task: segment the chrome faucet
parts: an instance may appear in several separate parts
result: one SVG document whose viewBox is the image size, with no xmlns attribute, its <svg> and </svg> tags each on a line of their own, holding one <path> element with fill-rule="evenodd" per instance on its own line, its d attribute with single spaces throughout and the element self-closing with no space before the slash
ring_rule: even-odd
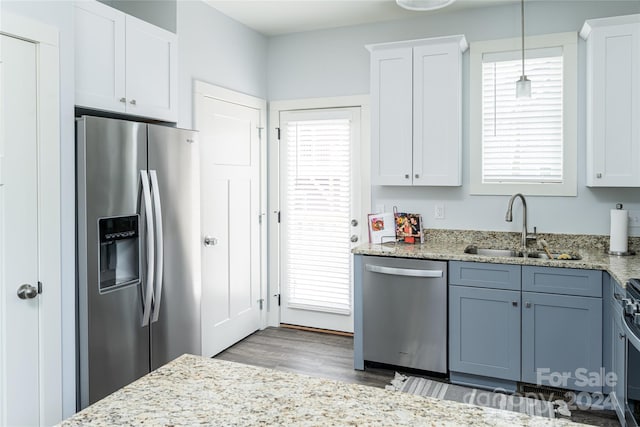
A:
<svg viewBox="0 0 640 427">
<path fill-rule="evenodd" d="M 505 221 L 512 222 L 512 209 L 515 199 L 519 197 L 521 199 L 523 207 L 523 226 L 521 238 L 521 248 L 526 251 L 527 244 L 527 240 L 530 239 L 534 240 L 537 238 L 536 234 L 530 235 L 528 234 L 527 225 L 527 207 L 525 197 L 521 193 L 517 193 L 510 197 L 508 204 L 508 208 L 505 217 Z"/>
</svg>

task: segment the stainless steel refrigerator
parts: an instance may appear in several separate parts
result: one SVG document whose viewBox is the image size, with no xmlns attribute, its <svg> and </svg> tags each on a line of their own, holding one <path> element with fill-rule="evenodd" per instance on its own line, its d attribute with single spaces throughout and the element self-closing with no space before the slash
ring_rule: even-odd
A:
<svg viewBox="0 0 640 427">
<path fill-rule="evenodd" d="M 196 132 L 157 125 L 88 116 L 83 116 L 76 121 L 77 165 L 77 287 L 78 409 L 85 407 L 184 353 L 200 354 L 199 198 L 198 142 Z"/>
</svg>

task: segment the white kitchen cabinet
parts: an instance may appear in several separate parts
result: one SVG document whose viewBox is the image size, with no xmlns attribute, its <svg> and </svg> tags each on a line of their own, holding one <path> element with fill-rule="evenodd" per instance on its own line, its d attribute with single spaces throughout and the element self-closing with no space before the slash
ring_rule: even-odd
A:
<svg viewBox="0 0 640 427">
<path fill-rule="evenodd" d="M 462 53 L 469 47 L 463 35 L 437 38 L 371 45 L 367 47 L 371 52 L 372 138 L 372 184 L 377 185 L 461 186 L 461 71 Z"/>
<path fill-rule="evenodd" d="M 587 160 L 586 175 L 587 187 L 640 187 L 640 170 L 637 166 L 640 161 L 640 87 L 637 80 L 640 75 L 640 14 L 617 17 L 587 20 L 582 29 L 580 35 L 587 43 Z"/>
<path fill-rule="evenodd" d="M 175 34 L 114 9 L 101 3 L 92 1 L 76 2 L 75 13 L 75 80 L 75 102 L 76 106 L 175 122 L 177 119 L 177 38 Z"/>
</svg>

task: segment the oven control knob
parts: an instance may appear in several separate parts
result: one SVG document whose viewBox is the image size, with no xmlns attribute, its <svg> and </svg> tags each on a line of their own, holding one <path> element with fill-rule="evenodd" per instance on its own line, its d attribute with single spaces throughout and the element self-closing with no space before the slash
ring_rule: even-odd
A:
<svg viewBox="0 0 640 427">
<path fill-rule="evenodd" d="M 632 314 L 637 311 L 636 310 L 636 304 L 629 299 L 624 298 L 622 301 L 623 307 L 624 305 L 624 310 L 626 314 Z"/>
</svg>

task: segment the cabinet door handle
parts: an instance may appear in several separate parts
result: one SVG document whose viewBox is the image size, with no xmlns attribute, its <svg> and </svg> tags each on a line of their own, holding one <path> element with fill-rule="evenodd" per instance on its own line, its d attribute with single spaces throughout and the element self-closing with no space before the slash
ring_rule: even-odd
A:
<svg viewBox="0 0 640 427">
<path fill-rule="evenodd" d="M 622 339 L 626 338 L 626 335 L 623 333 L 619 333 L 619 338 Z"/>
<path fill-rule="evenodd" d="M 597 173 L 596 176 L 596 178 L 601 179 L 602 177 L 602 173 Z"/>
<path fill-rule="evenodd" d="M 532 304 L 530 302 L 526 302 L 525 305 L 526 308 L 531 308 Z"/>
<path fill-rule="evenodd" d="M 401 276 L 418 277 L 435 278 L 439 278 L 443 277 L 443 270 L 431 270 L 409 269 L 388 267 L 368 264 L 364 266 L 366 270 L 371 272 L 385 274 Z"/>
<path fill-rule="evenodd" d="M 518 307 L 518 302 L 516 301 L 512 301 L 512 305 L 515 307 Z"/>
<path fill-rule="evenodd" d="M 405 174 L 405 179 L 409 179 L 410 177 L 410 175 L 409 174 Z"/>
<path fill-rule="evenodd" d="M 134 99 L 133 98 L 130 102 L 131 105 L 136 105 L 136 100 Z"/>
<path fill-rule="evenodd" d="M 126 98 L 122 97 L 119 101 L 123 103 L 126 103 Z"/>
</svg>

